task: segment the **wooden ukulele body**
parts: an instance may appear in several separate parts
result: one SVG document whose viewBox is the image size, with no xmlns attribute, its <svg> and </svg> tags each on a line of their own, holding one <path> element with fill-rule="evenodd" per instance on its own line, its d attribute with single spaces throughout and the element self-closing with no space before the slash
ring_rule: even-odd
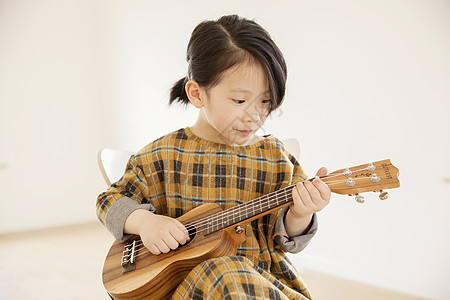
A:
<svg viewBox="0 0 450 300">
<path fill-rule="evenodd" d="M 135 263 L 135 270 L 123 274 L 121 263 L 125 245 L 140 237 L 134 236 L 125 243 L 114 242 L 106 258 L 103 269 L 103 282 L 106 289 L 114 299 L 142 299 L 146 298 L 157 299 L 169 299 L 177 287 L 195 266 L 211 258 L 234 255 L 237 251 L 237 246 L 245 240 L 245 231 L 241 233 L 236 233 L 235 227 L 230 227 L 205 235 L 198 230 L 193 238 L 189 243 L 167 253 L 158 255 L 153 255 L 144 248 L 139 251 L 146 252 L 137 257 Z M 192 223 L 197 220 L 221 211 L 221 207 L 216 204 L 204 204 L 176 219 L 185 224 Z M 247 222 L 238 224 L 244 229 Z"/>
</svg>

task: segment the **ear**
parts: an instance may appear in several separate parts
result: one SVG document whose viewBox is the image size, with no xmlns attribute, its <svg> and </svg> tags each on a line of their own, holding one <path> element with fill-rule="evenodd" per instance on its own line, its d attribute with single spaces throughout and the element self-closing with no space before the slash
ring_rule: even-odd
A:
<svg viewBox="0 0 450 300">
<path fill-rule="evenodd" d="M 185 90 L 190 102 L 196 107 L 199 108 L 203 107 L 204 103 L 203 98 L 204 93 L 204 89 L 195 81 L 193 80 L 189 80 L 185 85 Z"/>
</svg>

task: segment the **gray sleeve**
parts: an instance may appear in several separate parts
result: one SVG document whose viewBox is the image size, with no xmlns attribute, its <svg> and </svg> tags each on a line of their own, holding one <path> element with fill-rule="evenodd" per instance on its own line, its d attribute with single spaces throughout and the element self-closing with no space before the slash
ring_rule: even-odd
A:
<svg viewBox="0 0 450 300">
<path fill-rule="evenodd" d="M 297 253 L 303 250 L 309 243 L 317 231 L 318 227 L 317 217 L 314 213 L 307 232 L 301 235 L 293 237 L 289 237 L 287 233 L 285 228 L 284 219 L 288 209 L 288 207 L 282 208 L 282 210 L 276 222 L 275 227 L 275 233 L 274 237 L 275 241 L 280 247 L 284 251 L 292 253 Z"/>
<path fill-rule="evenodd" d="M 150 204 L 140 204 L 134 200 L 130 198 L 126 197 L 122 197 L 111 205 L 106 214 L 105 219 L 105 225 L 109 232 L 111 232 L 115 239 L 120 242 L 124 242 L 132 236 L 131 234 L 124 234 L 124 228 L 125 222 L 129 215 L 134 211 L 138 209 L 145 209 L 155 213 L 155 208 Z"/>
</svg>

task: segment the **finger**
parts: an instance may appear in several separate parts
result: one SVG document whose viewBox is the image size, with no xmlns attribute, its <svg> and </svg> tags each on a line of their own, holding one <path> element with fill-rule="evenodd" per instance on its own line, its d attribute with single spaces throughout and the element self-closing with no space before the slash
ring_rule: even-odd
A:
<svg viewBox="0 0 450 300">
<path fill-rule="evenodd" d="M 183 240 L 184 240 L 183 244 L 187 241 L 191 240 L 190 239 L 189 236 L 189 232 L 187 228 L 180 222 L 178 220 L 174 220 L 176 225 L 177 225 L 177 228 L 181 231 L 184 236 Z M 181 242 L 178 238 L 177 240 L 180 242 Z"/>
<path fill-rule="evenodd" d="M 157 245 L 152 244 L 148 245 L 144 244 L 145 246 L 152 254 L 157 255 L 161 254 L 161 251 L 155 246 Z"/>
<path fill-rule="evenodd" d="M 331 196 L 331 191 L 329 187 L 329 186 L 319 179 L 314 179 L 313 182 L 314 186 L 316 187 L 320 194 L 322 199 L 326 201 L 327 202 L 330 200 Z"/>
<path fill-rule="evenodd" d="M 169 246 L 164 242 L 166 241 L 160 240 L 156 243 L 156 247 L 160 250 L 159 251 L 163 253 L 168 253 L 170 250 Z"/>
<path fill-rule="evenodd" d="M 187 228 L 182 224 L 180 223 L 182 222 L 177 221 L 177 225 L 179 229 L 180 228 L 183 233 L 186 237 L 186 240 L 189 241 L 189 232 Z"/>
<path fill-rule="evenodd" d="M 312 182 L 307 181 L 304 185 L 311 199 L 312 203 L 314 203 L 317 207 L 320 203 L 320 201 L 324 201 L 323 200 L 319 191 L 316 187 Z"/>
<path fill-rule="evenodd" d="M 187 240 L 187 238 L 185 232 L 180 229 L 181 228 L 176 227 L 175 228 L 169 231 L 174 240 L 179 244 L 185 244 Z"/>
<path fill-rule="evenodd" d="M 302 200 L 301 197 L 299 189 L 299 186 L 303 184 L 301 182 L 296 184 L 292 192 L 293 194 L 293 199 L 294 205 L 298 206 L 301 209 L 299 210 L 303 210 L 305 209 L 305 205 Z"/>
<path fill-rule="evenodd" d="M 300 196 L 300 198 L 305 208 L 310 208 L 311 206 L 315 206 L 315 205 L 311 199 L 311 197 L 308 191 L 305 186 L 305 183 L 302 182 L 302 183 L 296 185 L 297 190 Z"/>
<path fill-rule="evenodd" d="M 163 242 L 164 242 L 166 246 L 173 250 L 177 249 L 180 243 L 176 240 L 170 231 L 169 231 L 168 235 L 163 238 Z"/>
<path fill-rule="evenodd" d="M 320 176 L 326 176 L 328 173 L 328 171 L 326 167 L 322 167 L 317 171 L 316 176 L 322 177 Z"/>
</svg>

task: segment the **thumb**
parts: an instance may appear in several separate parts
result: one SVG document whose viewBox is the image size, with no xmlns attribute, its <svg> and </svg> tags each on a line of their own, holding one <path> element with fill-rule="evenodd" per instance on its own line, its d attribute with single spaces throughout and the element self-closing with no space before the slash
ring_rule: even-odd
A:
<svg viewBox="0 0 450 300">
<path fill-rule="evenodd" d="M 317 171 L 316 176 L 320 176 L 318 177 L 324 176 L 328 174 L 328 171 L 326 167 L 322 167 Z"/>
</svg>

